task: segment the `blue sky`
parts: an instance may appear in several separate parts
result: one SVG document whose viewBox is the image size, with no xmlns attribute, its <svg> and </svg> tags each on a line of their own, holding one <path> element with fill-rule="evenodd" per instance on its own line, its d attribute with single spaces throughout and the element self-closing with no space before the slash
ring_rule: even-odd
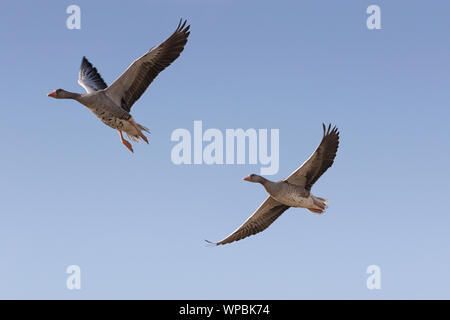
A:
<svg viewBox="0 0 450 320">
<path fill-rule="evenodd" d="M 160 1 L 135 1 L 127 7 L 118 1 L 2 1 L 0 8 L 4 15 L 0 21 L 2 75 L 2 116 L 0 120 L 2 147 L 0 162 L 0 298 L 117 299 L 201 299 L 252 298 L 256 299 L 351 298 L 367 299 L 418 298 L 450 298 L 450 242 L 449 187 L 450 45 L 448 41 L 450 3 L 442 1 L 252 1 Z M 314 185 L 313 193 L 330 199 L 330 207 L 324 215 L 314 215 L 303 209 L 290 209 L 264 233 L 224 247 L 208 247 L 203 240 L 220 240 L 241 224 L 267 196 L 260 186 L 242 181 L 242 177 L 259 170 L 259 165 L 174 165 L 171 161 L 171 133 L 179 127 L 192 131 L 194 120 L 202 120 L 204 128 L 263 128 L 280 130 L 280 171 L 272 179 L 284 179 L 306 159 L 321 140 L 321 122 L 332 122 L 341 129 L 341 144 L 334 166 Z M 188 19 L 193 29 L 185 50 L 177 61 L 159 76 L 132 109 L 135 119 L 151 129 L 150 144 L 134 144 L 134 155 L 121 145 L 117 133 L 97 120 L 90 112 L 76 102 L 50 99 L 45 94 L 57 88 L 83 92 L 76 82 L 82 55 L 87 56 L 109 85 L 136 58 L 171 34 L 181 17 Z M 366 267 L 376 263 L 382 271 L 382 290 L 366 289 Z M 73 3 L 81 6 L 81 30 L 66 29 L 66 8 Z M 372 4 L 380 5 L 382 30 L 366 29 L 366 8 Z M 66 289 L 66 267 L 73 264 L 81 266 L 81 290 Z"/>
</svg>

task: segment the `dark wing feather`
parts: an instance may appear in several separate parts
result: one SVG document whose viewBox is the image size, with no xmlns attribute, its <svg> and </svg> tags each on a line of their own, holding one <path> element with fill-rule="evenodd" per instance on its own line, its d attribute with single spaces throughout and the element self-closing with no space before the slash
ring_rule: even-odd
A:
<svg viewBox="0 0 450 320">
<path fill-rule="evenodd" d="M 83 57 L 82 62 L 80 67 L 78 83 L 85 89 L 87 93 L 93 92 L 107 88 L 107 85 L 100 75 L 95 67 L 88 61 L 86 57 Z"/>
<path fill-rule="evenodd" d="M 319 146 L 306 162 L 301 166 L 284 181 L 286 181 L 293 184 L 306 187 L 304 189 L 310 190 L 313 185 L 328 168 L 333 164 L 339 145 L 339 132 L 336 126 L 331 129 L 331 123 L 327 128 L 323 123 L 323 128 L 324 136 Z"/>
<path fill-rule="evenodd" d="M 181 19 L 178 27 L 170 37 L 158 46 L 152 49 L 144 55 L 132 63 L 128 68 L 106 91 L 107 95 L 128 112 L 129 112 L 134 103 L 138 100 L 158 74 L 171 64 L 175 60 L 177 59 L 183 50 L 188 38 L 190 25 L 186 26 L 186 21 L 182 22 Z"/>
<path fill-rule="evenodd" d="M 268 197 L 262 205 L 257 209 L 253 215 L 249 218 L 235 231 L 230 235 L 224 239 L 214 244 L 219 245 L 227 244 L 236 241 L 243 239 L 247 237 L 258 233 L 264 230 L 268 227 L 285 211 L 290 207 L 282 204 L 277 201 L 271 197 Z"/>
</svg>

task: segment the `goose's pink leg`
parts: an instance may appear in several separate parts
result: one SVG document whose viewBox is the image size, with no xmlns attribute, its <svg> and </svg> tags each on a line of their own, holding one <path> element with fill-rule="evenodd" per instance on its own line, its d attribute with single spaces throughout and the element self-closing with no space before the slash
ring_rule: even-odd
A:
<svg viewBox="0 0 450 320">
<path fill-rule="evenodd" d="M 149 144 L 147 137 L 145 136 L 137 126 L 134 120 L 132 119 L 129 120 L 130 122 L 136 130 L 137 131 L 139 136 L 148 144 Z"/>
<path fill-rule="evenodd" d="M 132 146 L 128 141 L 123 138 L 122 131 L 120 130 L 118 130 L 122 144 L 124 144 L 132 153 L 134 152 Z"/>
</svg>

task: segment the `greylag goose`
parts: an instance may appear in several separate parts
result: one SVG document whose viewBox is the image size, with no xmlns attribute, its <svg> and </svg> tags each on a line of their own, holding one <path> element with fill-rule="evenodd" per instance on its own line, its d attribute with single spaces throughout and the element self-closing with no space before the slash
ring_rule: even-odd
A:
<svg viewBox="0 0 450 320">
<path fill-rule="evenodd" d="M 314 213 L 320 214 L 324 212 L 327 207 L 328 200 L 312 195 L 311 190 L 312 186 L 329 167 L 333 164 L 339 144 L 339 133 L 337 128 L 329 125 L 327 129 L 323 123 L 323 137 L 321 143 L 307 161 L 302 164 L 296 171 L 291 174 L 288 178 L 278 182 L 273 182 L 258 175 L 252 174 L 243 179 L 247 181 L 261 184 L 270 195 L 255 212 L 252 216 L 245 221 L 238 229 L 224 239 L 215 243 L 206 241 L 217 245 L 222 245 L 237 241 L 258 233 L 266 229 L 284 212 L 291 207 L 305 208 Z"/>
<path fill-rule="evenodd" d="M 86 94 L 73 93 L 60 89 L 55 90 L 48 94 L 49 97 L 60 99 L 73 99 L 84 105 L 96 115 L 101 121 L 119 132 L 121 142 L 133 153 L 132 145 L 123 137 L 122 131 L 126 133 L 129 138 L 138 143 L 141 139 L 148 143 L 148 139 L 141 131 L 150 132 L 147 128 L 135 122 L 130 113 L 131 107 L 141 96 L 157 75 L 177 59 L 183 50 L 188 38 L 190 26 L 180 20 L 178 27 L 170 37 L 158 46 L 151 49 L 145 54 L 133 62 L 122 75 L 108 87 L 95 67 L 84 57 L 81 64 L 78 82 L 85 90 Z"/>
</svg>

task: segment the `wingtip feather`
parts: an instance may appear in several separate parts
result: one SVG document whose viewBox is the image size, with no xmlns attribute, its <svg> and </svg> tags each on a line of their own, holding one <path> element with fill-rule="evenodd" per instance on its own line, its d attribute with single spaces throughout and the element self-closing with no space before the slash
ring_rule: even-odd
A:
<svg viewBox="0 0 450 320">
<path fill-rule="evenodd" d="M 205 239 L 205 242 L 208 242 L 206 243 L 216 246 L 220 245 L 216 242 L 213 242 Z"/>
<path fill-rule="evenodd" d="M 337 126 L 335 124 L 332 128 L 332 124 L 330 122 L 327 127 L 323 122 L 322 124 L 324 137 L 325 136 L 332 134 L 335 134 L 339 136 L 339 130 Z"/>
</svg>

